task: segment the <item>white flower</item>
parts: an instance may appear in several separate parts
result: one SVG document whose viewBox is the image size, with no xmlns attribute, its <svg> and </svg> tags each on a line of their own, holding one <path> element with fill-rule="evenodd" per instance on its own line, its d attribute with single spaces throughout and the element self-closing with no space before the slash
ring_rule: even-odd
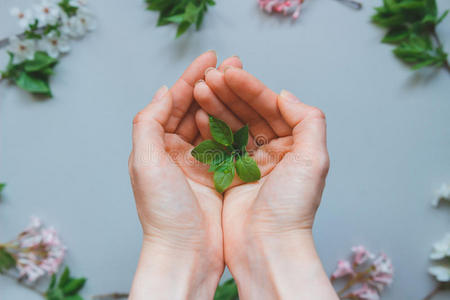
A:
<svg viewBox="0 0 450 300">
<path fill-rule="evenodd" d="M 450 203 L 450 185 L 446 184 L 442 184 L 438 191 L 437 189 L 436 196 L 436 198 L 432 201 L 432 205 L 436 207 L 438 206 L 440 201 L 442 200 L 449 201 Z"/>
<path fill-rule="evenodd" d="M 33 59 L 36 48 L 36 44 L 34 40 L 20 40 L 17 36 L 13 36 L 9 38 L 9 44 L 8 51 L 12 52 L 14 55 L 14 63 L 20 63 L 24 61 L 25 60 L 29 60 Z"/>
<path fill-rule="evenodd" d="M 437 266 L 433 266 L 428 269 L 429 273 L 435 277 L 439 282 L 450 282 L 450 266 L 439 265 Z"/>
<path fill-rule="evenodd" d="M 16 7 L 12 7 L 10 11 L 11 15 L 15 17 L 19 20 L 19 23 L 20 27 L 24 28 L 24 29 L 34 22 L 34 18 L 32 14 L 31 10 L 28 9 L 23 11 Z"/>
<path fill-rule="evenodd" d="M 442 259 L 446 257 L 450 257 L 450 233 L 447 233 L 442 240 L 439 241 L 434 244 L 430 255 L 430 259 L 434 260 L 438 260 Z"/>
<path fill-rule="evenodd" d="M 47 0 L 43 0 L 39 5 L 35 5 L 35 9 L 37 14 L 37 18 L 39 21 L 39 25 L 42 26 L 49 25 L 47 24 L 52 25 L 56 24 L 61 15 L 61 10 L 59 6 L 58 6 L 56 2 Z"/>
<path fill-rule="evenodd" d="M 46 52 L 49 56 L 54 58 L 58 58 L 61 53 L 66 53 L 70 51 L 69 39 L 64 35 L 60 35 L 58 38 L 58 35 L 54 32 L 52 32 L 46 36 L 44 36 L 42 40 L 39 41 L 39 49 Z"/>
<path fill-rule="evenodd" d="M 84 36 L 88 32 L 94 30 L 96 27 L 96 21 L 91 11 L 81 6 L 78 10 L 76 15 L 69 18 L 68 23 L 69 34 L 74 37 L 80 37 Z"/>
</svg>

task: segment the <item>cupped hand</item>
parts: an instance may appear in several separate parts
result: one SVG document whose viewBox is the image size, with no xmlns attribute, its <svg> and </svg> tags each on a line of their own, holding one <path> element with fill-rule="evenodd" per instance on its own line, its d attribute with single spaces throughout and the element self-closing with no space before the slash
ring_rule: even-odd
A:
<svg viewBox="0 0 450 300">
<path fill-rule="evenodd" d="M 262 170 L 262 179 L 254 183 L 235 182 L 235 186 L 228 189 L 224 194 L 223 223 L 225 261 L 238 284 L 241 298 L 270 299 L 278 298 L 287 299 L 335 299 L 335 294 L 328 281 L 315 251 L 311 231 L 316 211 L 319 205 L 329 166 L 329 161 L 326 143 L 326 124 L 324 114 L 318 109 L 302 103 L 291 93 L 284 91 L 277 95 L 249 73 L 237 68 L 229 67 L 223 72 L 210 68 L 206 75 L 206 83 L 201 82 L 196 85 L 194 95 L 202 109 L 197 112 L 196 118 L 199 129 L 204 138 L 208 138 L 207 113 L 227 122 L 235 130 L 244 124 L 248 124 L 255 143 L 248 146 L 253 150 L 253 156 Z M 252 280 L 259 287 L 264 286 L 268 288 L 260 289 L 251 287 Z M 298 287 L 305 286 L 304 293 L 295 291 Z M 299 270 L 292 270 L 295 265 Z"/>
<path fill-rule="evenodd" d="M 205 70 L 216 65 L 217 58 L 215 52 L 209 51 L 197 58 L 169 91 L 166 86 L 160 88 L 149 105 L 136 115 L 133 122 L 133 149 L 129 159 L 129 170 L 139 218 L 143 229 L 144 239 L 142 252 L 131 294 L 131 299 L 148 299 L 150 294 L 156 299 L 162 298 L 173 299 L 187 298 L 192 299 L 211 298 L 214 292 L 224 268 L 221 216 L 223 197 L 212 188 L 184 172 L 177 163 L 195 143 L 202 141 L 194 118 L 198 107 L 193 101 L 193 90 L 195 82 L 204 77 Z M 197 164 L 192 166 L 193 174 L 204 176 L 200 170 L 203 166 Z M 221 67 L 233 64 L 234 59 L 228 59 Z M 168 272 L 170 282 L 162 280 Z M 173 284 L 178 279 L 185 282 Z M 160 276 L 152 281 L 152 276 Z"/>
</svg>

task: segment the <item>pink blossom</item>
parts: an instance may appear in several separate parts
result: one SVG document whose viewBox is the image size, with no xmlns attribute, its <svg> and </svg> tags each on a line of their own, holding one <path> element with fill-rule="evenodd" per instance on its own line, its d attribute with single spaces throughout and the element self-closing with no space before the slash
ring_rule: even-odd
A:
<svg viewBox="0 0 450 300">
<path fill-rule="evenodd" d="M 371 288 L 366 284 L 363 284 L 360 288 L 356 290 L 351 293 L 352 296 L 357 297 L 357 299 L 366 300 L 378 300 L 381 298 L 380 297 L 377 291 Z"/>
<path fill-rule="evenodd" d="M 43 226 L 41 221 L 37 218 L 33 217 L 28 227 L 14 240 L 7 244 L 7 250 L 15 257 L 17 262 L 16 266 L 19 272 L 19 276 L 27 279 L 30 283 L 47 274 L 52 274 L 57 272 L 65 256 L 66 248 L 62 243 L 55 229 L 53 228 L 47 228 Z"/>
<path fill-rule="evenodd" d="M 349 275 L 353 276 L 356 274 L 355 273 L 350 263 L 346 260 L 339 260 L 337 264 L 337 267 L 334 273 L 332 274 L 331 279 L 335 279 L 347 276 Z"/>
<path fill-rule="evenodd" d="M 275 12 L 276 13 L 282 13 L 285 15 L 293 14 L 292 15 L 293 18 L 296 19 L 299 17 L 301 9 L 301 5 L 303 4 L 304 0 L 258 0 L 260 8 L 264 10 L 269 13 Z"/>
<path fill-rule="evenodd" d="M 353 264 L 356 266 L 360 265 L 364 263 L 370 259 L 374 259 L 374 255 L 367 250 L 364 246 L 360 245 L 358 246 L 352 247 L 353 257 Z"/>
</svg>

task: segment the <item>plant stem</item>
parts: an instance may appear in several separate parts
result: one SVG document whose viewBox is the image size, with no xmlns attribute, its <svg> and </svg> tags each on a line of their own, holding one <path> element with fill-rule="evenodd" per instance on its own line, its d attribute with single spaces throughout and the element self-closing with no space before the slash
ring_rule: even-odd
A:
<svg viewBox="0 0 450 300">
<path fill-rule="evenodd" d="M 99 299 L 97 300 L 106 299 L 117 299 L 128 298 L 129 294 L 125 293 L 112 293 L 110 294 L 104 294 L 92 296 L 92 299 Z"/>
<path fill-rule="evenodd" d="M 442 49 L 443 49 L 443 47 L 439 37 L 435 29 L 433 28 L 431 32 L 431 34 L 435 40 L 438 47 Z M 450 73 L 450 65 L 448 61 L 449 60 L 446 60 L 443 67 Z"/>
<path fill-rule="evenodd" d="M 443 288 L 439 283 L 423 300 L 428 300 L 432 299 L 435 295 L 443 289 Z"/>
<path fill-rule="evenodd" d="M 16 277 L 10 274 L 5 272 L 6 273 L 0 273 L 2 275 L 9 278 L 14 280 L 21 286 L 38 294 L 43 297 L 45 297 L 45 293 L 41 291 L 34 286 L 26 284 L 19 278 Z"/>
</svg>

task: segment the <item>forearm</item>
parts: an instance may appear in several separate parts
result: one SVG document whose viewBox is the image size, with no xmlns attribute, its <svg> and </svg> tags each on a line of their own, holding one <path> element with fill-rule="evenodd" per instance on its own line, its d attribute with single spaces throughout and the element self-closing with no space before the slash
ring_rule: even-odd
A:
<svg viewBox="0 0 450 300">
<path fill-rule="evenodd" d="M 239 263 L 231 270 L 237 283 L 241 300 L 254 299 L 308 299 L 334 300 L 338 298 L 323 268 L 314 246 L 313 238 L 310 232 L 303 232 L 296 234 L 290 234 L 286 236 L 267 236 L 250 239 L 246 252 Z"/>
<path fill-rule="evenodd" d="M 130 300 L 167 299 L 212 299 L 223 270 L 210 269 L 200 254 L 195 251 L 180 249 L 171 249 L 166 247 L 162 247 L 148 242 L 144 242 L 129 298 Z"/>
</svg>

